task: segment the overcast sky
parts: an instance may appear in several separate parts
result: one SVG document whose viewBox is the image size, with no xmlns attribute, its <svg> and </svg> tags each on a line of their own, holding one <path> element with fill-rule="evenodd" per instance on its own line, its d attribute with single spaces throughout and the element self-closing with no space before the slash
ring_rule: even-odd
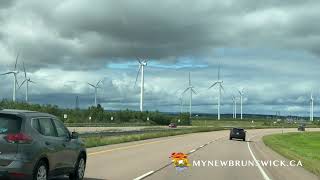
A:
<svg viewBox="0 0 320 180">
<path fill-rule="evenodd" d="M 320 87 L 319 83 L 320 67 L 320 0 L 293 0 L 287 1 L 271 0 L 267 1 L 245 0 L 201 0 L 197 1 L 175 0 L 164 0 L 160 1 L 150 0 L 50 0 L 45 1 L 33 0 L 1 0 L 0 8 L 0 72 L 6 72 L 13 69 L 15 58 L 20 51 L 18 68 L 22 71 L 22 62 L 24 62 L 29 76 L 36 84 L 30 84 L 30 102 L 35 103 L 55 104 L 70 108 L 75 106 L 75 97 L 79 96 L 80 107 L 84 108 L 94 103 L 94 91 L 86 82 L 94 83 L 103 79 L 102 89 L 98 89 L 98 101 L 108 110 L 128 109 L 139 110 L 139 87 L 133 88 L 138 68 L 136 57 L 147 58 L 149 63 L 145 70 L 145 109 L 172 112 L 180 112 L 179 97 L 188 84 L 188 73 L 191 72 L 192 83 L 198 93 L 193 100 L 194 112 L 217 113 L 217 88 L 207 89 L 217 78 L 218 63 L 221 63 L 221 74 L 225 90 L 222 101 L 222 113 L 232 113 L 232 95 L 238 96 L 237 90 L 244 88 L 244 113 L 273 114 L 280 110 L 282 114 L 307 115 L 309 110 L 310 94 L 313 90 L 315 101 L 315 115 L 320 116 Z M 0 76 L 0 98 L 12 99 L 12 75 Z M 25 85 L 18 92 L 18 99 L 22 101 L 25 95 Z M 184 112 L 187 109 L 189 95 L 183 95 Z M 23 82 L 23 73 L 19 73 L 19 83 Z"/>
</svg>

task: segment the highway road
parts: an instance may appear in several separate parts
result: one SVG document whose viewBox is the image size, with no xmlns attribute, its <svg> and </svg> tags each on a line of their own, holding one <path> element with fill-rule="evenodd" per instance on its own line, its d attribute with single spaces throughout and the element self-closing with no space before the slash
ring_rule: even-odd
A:
<svg viewBox="0 0 320 180">
<path fill-rule="evenodd" d="M 216 167 L 210 166 L 202 167 L 192 166 L 182 172 L 178 172 L 171 163 L 170 154 L 176 152 L 190 153 L 189 158 L 190 162 L 201 160 L 219 161 L 228 160 L 243 160 L 243 162 L 258 160 L 283 160 L 289 163 L 289 161 L 271 150 L 263 144 L 262 139 L 263 135 L 275 133 L 281 133 L 282 129 L 261 129 L 259 130 L 247 130 L 247 142 L 228 139 L 229 131 L 219 131 L 184 135 L 172 137 L 159 138 L 155 139 L 94 148 L 88 149 L 88 158 L 86 176 L 86 180 L 126 180 L 141 179 L 145 176 L 145 180 L 187 180 L 191 179 L 204 180 L 220 179 L 233 180 L 237 179 L 270 180 L 287 180 L 303 179 L 308 180 L 320 180 L 320 178 L 298 166 L 292 167 L 253 166 L 245 167 L 222 167 L 220 166 Z M 296 131 L 296 129 L 285 129 L 284 132 L 289 132 Z M 320 131 L 320 129 L 306 129 L 309 131 Z"/>
</svg>

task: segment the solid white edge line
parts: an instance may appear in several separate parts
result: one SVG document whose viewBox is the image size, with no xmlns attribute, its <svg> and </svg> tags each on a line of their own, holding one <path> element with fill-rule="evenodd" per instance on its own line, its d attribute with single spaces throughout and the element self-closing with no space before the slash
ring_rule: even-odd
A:
<svg viewBox="0 0 320 180">
<path fill-rule="evenodd" d="M 196 151 L 194 148 L 193 150 L 192 150 L 188 153 L 192 153 Z"/>
<path fill-rule="evenodd" d="M 144 174 L 132 180 L 140 180 L 145 178 L 150 175 L 154 173 L 154 171 L 150 171 L 150 172 Z"/>
<path fill-rule="evenodd" d="M 250 147 L 249 142 L 247 142 L 248 148 L 250 153 L 258 167 L 259 170 L 265 180 L 271 180 L 269 177 L 258 162 L 258 161 L 254 155 Z"/>
</svg>

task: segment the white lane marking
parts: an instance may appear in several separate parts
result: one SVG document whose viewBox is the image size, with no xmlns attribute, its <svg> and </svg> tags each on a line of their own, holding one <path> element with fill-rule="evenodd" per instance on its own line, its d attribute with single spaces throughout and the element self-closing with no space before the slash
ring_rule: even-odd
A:
<svg viewBox="0 0 320 180">
<path fill-rule="evenodd" d="M 188 153 L 192 153 L 196 151 L 194 148 L 193 150 L 192 150 Z"/>
<path fill-rule="evenodd" d="M 203 145 L 202 145 L 198 148 L 203 148 L 205 146 Z"/>
<path fill-rule="evenodd" d="M 150 172 L 144 174 L 132 180 L 140 180 L 146 178 L 148 176 L 149 176 L 154 173 L 154 171 L 150 171 Z"/>
<path fill-rule="evenodd" d="M 262 175 L 264 179 L 265 180 L 271 180 L 269 177 L 258 162 L 258 161 L 254 155 L 250 147 L 249 142 L 249 140 L 247 143 L 249 151 L 254 160 L 257 165 L 257 166 L 260 171 L 260 172 Z"/>
<path fill-rule="evenodd" d="M 132 180 L 141 180 L 155 173 L 155 171 L 151 171 L 149 172 L 144 174 Z M 218 139 L 214 140 L 211 141 L 204 145 L 201 146 L 203 147 L 210 144 L 211 143 L 219 139 L 222 138 L 227 137 L 225 136 L 221 136 L 223 137 L 219 137 Z M 196 149 L 194 149 L 189 152 L 190 153 L 192 153 L 196 151 Z"/>
</svg>

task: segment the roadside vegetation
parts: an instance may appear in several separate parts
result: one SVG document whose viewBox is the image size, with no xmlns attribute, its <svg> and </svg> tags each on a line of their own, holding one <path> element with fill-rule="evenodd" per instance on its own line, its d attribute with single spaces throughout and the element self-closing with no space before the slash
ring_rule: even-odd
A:
<svg viewBox="0 0 320 180">
<path fill-rule="evenodd" d="M 116 124 L 120 126 L 133 126 L 140 125 L 144 126 L 151 125 L 167 125 L 173 122 L 179 122 L 180 125 L 192 125 L 188 114 L 184 113 L 176 115 L 171 115 L 159 112 L 160 111 L 151 112 L 147 111 L 143 112 L 134 111 L 130 110 L 110 111 L 106 110 L 100 105 L 96 107 L 92 106 L 87 109 L 62 109 L 55 105 L 49 105 L 30 104 L 22 102 L 14 102 L 6 100 L 2 100 L 0 103 L 0 108 L 5 109 L 19 109 L 36 111 L 49 113 L 59 117 L 62 121 L 68 125 L 72 126 L 76 125 L 80 126 L 84 126 L 80 124 L 110 125 L 111 126 Z M 64 115 L 67 115 L 66 119 Z"/>
<path fill-rule="evenodd" d="M 233 120 L 231 115 L 222 115 L 222 119 L 220 121 L 216 120 L 216 116 L 203 114 L 199 115 L 195 115 L 191 120 L 188 113 L 176 114 L 162 113 L 157 111 L 151 112 L 147 111 L 141 112 L 129 110 L 109 111 L 99 105 L 96 107 L 89 107 L 86 109 L 67 109 L 59 108 L 58 106 L 49 104 L 45 105 L 25 103 L 23 102 L 14 102 L 7 100 L 2 100 L 0 103 L 0 109 L 17 109 L 30 110 L 49 113 L 59 117 L 68 127 L 86 127 L 90 126 L 103 127 L 108 127 L 139 126 L 155 126 L 162 125 L 166 126 L 171 123 L 175 123 L 179 126 L 204 126 L 225 127 L 229 126 L 247 127 L 297 127 L 300 122 L 299 120 L 295 123 L 286 123 L 283 119 L 278 122 L 279 117 L 272 115 L 245 115 L 245 119 L 242 120 L 238 117 L 237 121 Z M 317 119 L 313 124 L 307 124 L 308 127 L 313 127 L 317 126 L 320 127 L 320 123 Z M 64 115 L 67 115 L 66 119 Z"/>
<path fill-rule="evenodd" d="M 288 133 L 282 134 L 270 135 L 263 137 L 264 143 L 272 149 L 285 157 L 291 160 L 301 160 L 304 168 L 305 168 L 320 177 L 320 132 L 303 132 L 301 133 Z"/>
</svg>

